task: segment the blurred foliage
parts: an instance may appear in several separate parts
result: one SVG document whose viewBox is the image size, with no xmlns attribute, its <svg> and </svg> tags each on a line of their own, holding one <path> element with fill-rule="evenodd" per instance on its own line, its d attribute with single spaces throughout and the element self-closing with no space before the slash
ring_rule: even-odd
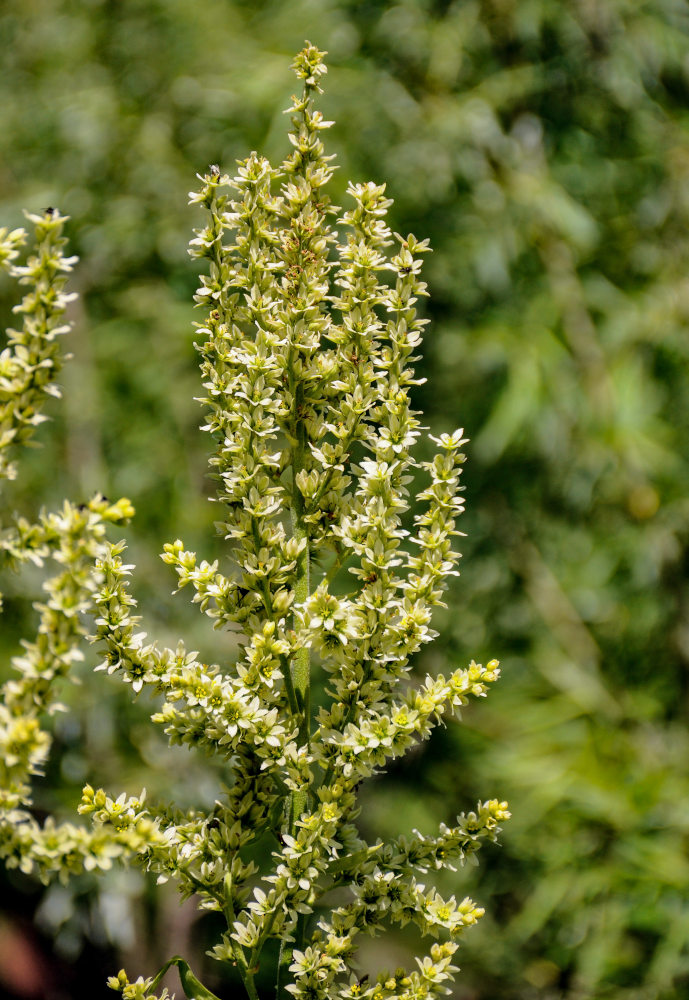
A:
<svg viewBox="0 0 689 1000">
<path fill-rule="evenodd" d="M 184 251 L 194 217 L 184 204 L 196 172 L 215 161 L 229 168 L 251 148 L 279 157 L 288 61 L 307 36 L 331 54 L 324 111 L 338 122 L 333 138 L 343 177 L 388 182 L 395 229 L 430 237 L 435 252 L 427 267 L 431 320 L 419 406 L 436 432 L 462 423 L 470 437 L 464 573 L 420 671 L 484 655 L 501 657 L 505 677 L 487 703 L 432 742 L 387 792 L 373 782 L 361 822 L 385 835 L 405 823 L 429 831 L 481 792 L 509 799 L 514 818 L 484 866 L 458 876 L 458 888 L 484 901 L 488 914 L 466 943 L 457 995 L 464 1000 L 582 998 L 669 1000 L 689 990 L 689 739 L 687 735 L 689 475 L 689 9 L 683 0 L 289 0 L 5 0 L 0 11 L 0 219 L 17 226 L 21 209 L 55 204 L 70 215 L 81 299 L 62 407 L 7 502 L 28 511 L 95 491 L 130 496 L 139 512 L 129 533 L 130 551 L 148 585 L 138 596 L 152 630 L 170 639 L 194 625 L 200 649 L 221 650 L 226 637 L 209 635 L 181 599 L 167 600 L 172 583 L 157 557 L 164 541 L 182 535 L 191 548 L 216 556 L 199 423 L 190 302 L 196 279 Z M 63 737 L 50 792 L 68 803 L 93 770 L 159 766 L 159 782 L 177 780 L 181 798 L 194 796 L 202 774 L 189 756 L 165 766 L 159 747 L 142 744 L 140 719 L 86 682 L 87 710 Z M 28 576 L 7 589 L 8 649 L 29 617 L 36 581 Z M 399 943 L 381 943 L 371 957 L 394 956 Z"/>
</svg>

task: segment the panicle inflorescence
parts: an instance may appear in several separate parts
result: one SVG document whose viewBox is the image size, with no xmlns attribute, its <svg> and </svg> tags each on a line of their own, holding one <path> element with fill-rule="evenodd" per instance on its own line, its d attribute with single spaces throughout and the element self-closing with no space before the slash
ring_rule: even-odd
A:
<svg viewBox="0 0 689 1000">
<path fill-rule="evenodd" d="M 391 203 L 382 184 L 349 184 L 350 209 L 342 212 L 326 194 L 334 170 L 321 136 L 331 125 L 313 105 L 326 69 L 320 50 L 308 43 L 293 64 L 303 91 L 291 99 L 291 151 L 278 169 L 253 152 L 231 177 L 212 165 L 190 200 L 206 212 L 189 251 L 206 265 L 196 297 L 204 318 L 197 326 L 207 430 L 215 443 L 210 465 L 217 484 L 218 529 L 227 543 L 229 567 L 199 559 L 178 540 L 165 546 L 163 557 L 216 628 L 232 630 L 240 647 L 230 662 L 207 664 L 181 643 L 174 649 L 149 641 L 140 626 L 121 544 L 107 545 L 103 525 L 130 516 L 128 501 L 110 505 L 99 497 L 84 509 L 70 507 L 33 525 L 20 521 L 4 535 L 3 550 L 13 560 L 55 558 L 63 569 L 48 582 L 37 638 L 15 663 L 21 675 L 6 685 L 0 735 L 5 751 L 1 849 L 10 862 L 43 875 L 109 865 L 114 857 L 131 857 L 226 919 L 228 927 L 211 954 L 237 968 L 251 999 L 258 997 L 254 978 L 267 941 L 280 938 L 279 997 L 409 1000 L 446 994 L 458 935 L 484 913 L 471 899 L 444 898 L 424 881 L 430 872 L 474 860 L 482 841 L 495 841 L 507 804 L 491 799 L 430 838 L 415 831 L 391 843 L 366 843 L 357 829 L 357 785 L 404 753 L 499 676 L 496 660 L 412 681 L 413 656 L 436 636 L 430 621 L 457 569 L 456 522 L 461 511 L 462 431 L 430 438 L 437 453 L 421 461 L 415 451 L 422 429 L 411 401 L 423 326 L 416 309 L 427 288 L 420 275 L 427 242 L 391 233 L 386 218 Z M 85 787 L 79 812 L 92 816 L 92 829 L 40 826 L 31 818 L 29 776 L 40 769 L 50 743 L 37 718 L 52 706 L 52 684 L 78 656 L 82 611 L 92 611 L 105 671 L 161 699 L 153 719 L 172 742 L 196 747 L 222 761 L 227 780 L 212 810 L 186 810 Z M 64 302 L 63 275 L 72 262 L 60 256 L 59 225 L 52 216 L 39 221 L 39 251 L 22 270 L 13 262 L 24 235 L 1 234 L 0 264 L 36 289 L 24 299 L 25 329 L 3 354 L 9 378 L 31 378 L 6 407 L 7 442 L 25 438 L 40 391 L 48 391 L 57 364 L 53 343 Z M 358 935 L 411 922 L 436 941 L 414 970 L 382 974 L 370 985 L 353 974 Z M 160 978 L 130 982 L 123 971 L 109 985 L 131 1000 L 151 995 Z M 182 982 L 207 999 L 211 995 L 176 956 Z M 311 705 L 311 676 L 317 670 L 324 676 L 325 697 Z M 268 868 L 257 866 L 259 842 L 272 845 Z M 328 909 L 328 894 L 337 889 L 338 904 Z M 423 482 L 412 506 L 411 484 Z"/>
</svg>

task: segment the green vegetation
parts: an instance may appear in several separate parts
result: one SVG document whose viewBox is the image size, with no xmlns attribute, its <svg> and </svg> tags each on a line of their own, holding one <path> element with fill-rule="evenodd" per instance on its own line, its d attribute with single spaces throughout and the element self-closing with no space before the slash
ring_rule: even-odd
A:
<svg viewBox="0 0 689 1000">
<path fill-rule="evenodd" d="M 462 890 L 494 904 L 463 946 L 460 997 L 556 997 L 671 998 L 682 993 L 689 975 L 687 885 L 687 524 L 687 263 L 689 259 L 687 11 L 677 0 L 608 0 L 357 3 L 79 3 L 6 0 L 0 19 L 2 49 L 3 221 L 18 226 L 21 206 L 57 205 L 72 217 L 69 242 L 83 259 L 78 278 L 83 307 L 64 374 L 65 401 L 7 504 L 30 513 L 78 494 L 130 495 L 138 512 L 129 530 L 144 616 L 172 639 L 195 628 L 181 598 L 165 601 L 169 580 L 155 553 L 179 532 L 191 549 L 202 549 L 212 518 L 193 396 L 196 376 L 187 303 L 193 288 L 183 250 L 192 220 L 179 199 L 199 165 L 231 163 L 249 147 L 280 159 L 285 62 L 307 35 L 329 52 L 331 75 L 323 111 L 340 123 L 336 147 L 341 176 L 389 182 L 391 229 L 431 237 L 425 276 L 432 291 L 424 363 L 429 388 L 418 387 L 415 403 L 431 426 L 449 430 L 461 420 L 468 436 L 465 566 L 436 642 L 417 662 L 422 673 L 470 655 L 499 656 L 504 675 L 488 703 L 430 741 L 411 772 L 393 771 L 397 792 L 374 783 L 364 803 L 371 829 L 393 831 L 413 780 L 413 823 L 425 833 L 485 792 L 509 799 L 514 817 L 489 865 L 462 874 Z M 74 801 L 77 787 L 105 766 L 111 784 L 133 784 L 143 762 L 162 759 L 136 717 L 124 717 L 115 695 L 78 734 L 59 726 L 63 780 L 41 790 L 46 808 Z M 28 630 L 34 579 L 27 577 L 6 590 L 7 647 Z M 188 803 L 201 779 L 192 771 L 180 777 L 180 800 Z"/>
</svg>

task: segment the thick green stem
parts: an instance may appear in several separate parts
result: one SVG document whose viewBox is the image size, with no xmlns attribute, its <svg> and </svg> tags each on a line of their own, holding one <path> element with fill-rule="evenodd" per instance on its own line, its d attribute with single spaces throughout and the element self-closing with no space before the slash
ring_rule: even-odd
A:
<svg viewBox="0 0 689 1000">
<path fill-rule="evenodd" d="M 292 673 L 292 684 L 297 707 L 301 717 L 299 732 L 299 742 L 301 746 L 308 745 L 310 741 L 310 651 L 308 647 L 303 647 L 295 654 Z M 295 504 L 293 533 L 294 537 L 305 543 L 297 564 L 297 580 L 295 588 L 295 603 L 302 604 L 309 598 L 309 543 L 304 524 L 297 508 L 302 507 L 302 503 Z M 293 833 L 295 821 L 306 808 L 307 792 L 296 792 L 293 797 L 290 826 Z"/>
<path fill-rule="evenodd" d="M 307 526 L 304 521 L 304 507 L 303 498 L 296 484 L 296 479 L 303 466 L 306 453 L 306 431 L 303 420 L 298 417 L 302 399 L 302 387 L 298 383 L 295 394 L 295 406 L 298 419 L 296 430 L 297 444 L 293 451 L 293 497 L 291 513 L 293 538 L 304 544 L 297 561 L 294 599 L 295 605 L 303 605 L 308 599 L 310 592 L 310 551 Z M 310 739 L 310 651 L 308 647 L 303 647 L 297 651 L 294 657 L 292 673 L 292 685 L 298 710 L 301 716 L 299 735 L 300 746 L 308 746 Z M 290 833 L 294 835 L 296 821 L 306 807 L 308 792 L 293 792 L 290 811 Z"/>
<path fill-rule="evenodd" d="M 307 448 L 305 422 L 298 416 L 302 400 L 302 387 L 298 383 L 295 390 L 296 438 L 297 443 L 293 450 L 293 498 L 291 512 L 293 537 L 304 544 L 297 561 L 294 600 L 296 605 L 303 605 L 310 595 L 310 550 L 307 526 L 304 521 L 304 507 L 303 498 L 296 484 L 296 477 L 303 467 Z M 294 656 L 291 677 L 293 694 L 300 717 L 299 746 L 309 746 L 310 739 L 310 649 L 303 646 Z M 294 947 L 302 948 L 304 932 L 304 921 L 301 917 L 295 930 L 295 943 L 289 944 L 282 942 L 279 959 L 276 994 L 277 1000 L 291 1000 L 291 995 L 286 989 L 289 979 L 289 968 L 292 963 Z M 308 789 L 290 795 L 288 825 L 290 835 L 294 836 L 297 830 L 296 823 L 302 813 L 308 808 Z"/>
</svg>

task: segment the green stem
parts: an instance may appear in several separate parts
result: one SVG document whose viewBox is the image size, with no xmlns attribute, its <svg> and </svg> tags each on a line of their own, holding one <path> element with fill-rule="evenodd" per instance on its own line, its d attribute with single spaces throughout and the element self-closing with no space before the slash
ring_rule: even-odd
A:
<svg viewBox="0 0 689 1000">
<path fill-rule="evenodd" d="M 267 614 L 271 615 L 273 610 L 272 605 L 272 596 L 267 581 L 263 578 L 261 586 L 264 602 L 264 606 Z M 261 546 L 261 541 L 256 518 L 252 518 L 252 536 L 254 543 L 257 559 Z"/>
<path fill-rule="evenodd" d="M 293 450 L 292 471 L 293 475 L 292 506 L 291 512 L 293 537 L 304 544 L 297 561 L 294 594 L 295 605 L 304 605 L 310 593 L 310 551 L 308 529 L 304 519 L 304 502 L 296 483 L 297 476 L 303 467 L 307 452 L 306 431 L 304 420 L 298 416 L 303 399 L 303 386 L 298 382 L 294 392 L 296 444 Z M 301 746 L 308 746 L 310 742 L 310 651 L 307 646 L 298 650 L 294 656 L 291 677 L 293 697 L 301 717 L 298 739 Z M 304 932 L 304 921 L 300 918 L 295 933 L 295 943 L 288 944 L 283 940 L 280 951 L 276 989 L 277 1000 L 292 1000 L 286 989 L 290 977 L 289 968 L 292 963 L 294 947 L 302 947 Z M 291 793 L 289 805 L 288 830 L 293 837 L 296 833 L 297 821 L 308 805 L 308 790 Z"/>
<path fill-rule="evenodd" d="M 287 943 L 283 940 L 280 948 L 276 988 L 276 1000 L 292 1000 L 291 994 L 285 989 L 290 980 L 290 967 L 292 963 L 295 947 L 303 949 L 306 925 L 306 915 L 299 914 L 294 932 L 294 943 Z"/>
<path fill-rule="evenodd" d="M 245 987 L 250 998 L 250 1000 L 259 1000 L 258 993 L 252 976 L 245 978 L 244 983 Z"/>
<path fill-rule="evenodd" d="M 286 656 L 282 655 L 280 659 L 281 668 L 286 692 L 291 713 L 296 716 L 298 713 L 298 706 L 292 678 L 291 666 Z"/>
<path fill-rule="evenodd" d="M 310 550 L 307 526 L 304 521 L 304 507 L 303 498 L 296 485 L 296 477 L 303 467 L 307 449 L 306 442 L 306 431 L 303 420 L 299 419 L 297 425 L 297 445 L 294 449 L 293 468 L 292 530 L 294 538 L 303 544 L 303 548 L 297 560 L 294 599 L 295 605 L 303 605 L 308 599 L 310 592 Z M 310 648 L 304 647 L 297 651 L 294 657 L 292 675 L 292 685 L 297 708 L 301 715 L 299 734 L 299 742 L 302 746 L 310 744 Z M 297 792 L 292 795 L 290 815 L 290 833 L 294 836 L 296 820 L 306 808 L 307 792 Z M 302 402 L 303 388 L 298 383 L 295 394 L 295 408 L 297 415 Z"/>
<path fill-rule="evenodd" d="M 242 947 L 230 937 L 234 963 L 237 967 L 250 1000 L 258 1000 L 257 990 L 254 981 L 253 965 L 247 963 Z M 228 929 L 231 934 L 236 917 L 232 900 L 233 887 L 231 869 L 225 875 L 225 897 L 222 909 L 228 925 Z"/>
<path fill-rule="evenodd" d="M 310 592 L 310 550 L 308 526 L 304 519 L 304 499 L 297 485 L 297 476 L 304 467 L 309 452 L 306 424 L 303 414 L 304 398 L 304 386 L 292 367 L 295 353 L 293 345 L 289 351 L 288 366 L 294 408 L 291 439 L 295 442 L 292 447 L 292 498 L 291 517 L 293 539 L 303 543 L 303 548 L 297 560 L 294 593 L 294 604 L 303 606 L 308 599 Z M 296 651 L 293 659 L 292 676 L 292 692 L 301 718 L 298 736 L 299 745 L 308 747 L 310 743 L 310 648 L 304 647 Z M 295 932 L 295 942 L 288 944 L 282 939 L 279 957 L 276 990 L 276 1000 L 293 1000 L 286 988 L 290 980 L 289 968 L 292 963 L 294 949 L 303 947 L 305 928 L 303 917 L 299 917 Z M 291 836 L 295 836 L 297 820 L 308 807 L 309 790 L 291 793 L 289 804 L 288 829 Z M 306 104 L 312 88 L 305 80 L 303 98 Z M 304 109 L 301 117 L 308 128 L 308 115 Z"/>
<path fill-rule="evenodd" d="M 262 931 L 258 941 L 251 953 L 248 962 L 250 968 L 257 967 L 260 956 L 264 945 L 269 936 L 278 913 L 277 907 L 271 915 Z"/>
</svg>

